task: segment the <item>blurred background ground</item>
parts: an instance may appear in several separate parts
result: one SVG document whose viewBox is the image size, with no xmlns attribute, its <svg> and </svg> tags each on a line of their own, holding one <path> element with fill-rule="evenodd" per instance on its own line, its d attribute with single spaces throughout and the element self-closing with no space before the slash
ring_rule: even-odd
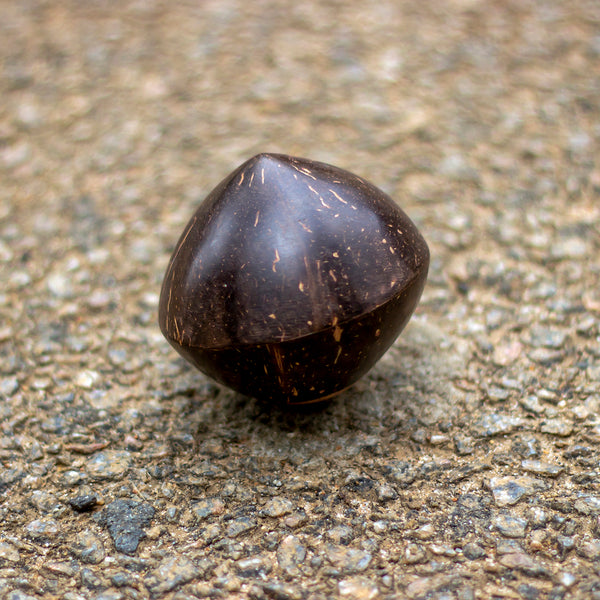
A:
<svg viewBox="0 0 600 600">
<path fill-rule="evenodd" d="M 600 331 L 600 4 L 595 1 L 304 1 L 1 1 L 0 11 L 0 599 L 251 598 L 425 598 L 442 600 L 600 598 L 600 499 L 599 478 Z M 420 227 L 432 251 L 431 277 L 413 322 L 374 371 L 320 412 L 286 416 L 216 386 L 184 364 L 162 339 L 156 324 L 157 295 L 171 250 L 196 205 L 227 172 L 258 151 L 275 151 L 327 161 L 363 176 L 393 195 Z"/>
</svg>

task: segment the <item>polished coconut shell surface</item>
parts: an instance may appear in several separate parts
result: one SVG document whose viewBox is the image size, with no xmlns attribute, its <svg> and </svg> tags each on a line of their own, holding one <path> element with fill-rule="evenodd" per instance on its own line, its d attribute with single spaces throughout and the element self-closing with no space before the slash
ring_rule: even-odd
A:
<svg viewBox="0 0 600 600">
<path fill-rule="evenodd" d="M 164 279 L 159 306 L 159 321 L 162 332 L 180 354 L 210 377 L 246 395 L 287 404 L 312 402 L 327 398 L 349 386 L 368 371 L 396 339 L 416 307 L 426 280 L 429 262 L 428 245 L 410 219 L 385 193 L 356 175 L 327 164 L 276 154 L 260 154 L 247 161 L 222 181 L 203 202 L 186 227 L 173 254 Z"/>
</svg>

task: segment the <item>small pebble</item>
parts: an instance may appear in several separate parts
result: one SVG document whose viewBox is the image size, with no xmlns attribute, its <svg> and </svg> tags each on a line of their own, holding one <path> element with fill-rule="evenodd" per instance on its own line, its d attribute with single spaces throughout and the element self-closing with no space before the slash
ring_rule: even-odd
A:
<svg viewBox="0 0 600 600">
<path fill-rule="evenodd" d="M 93 494 L 87 494 L 83 495 L 77 496 L 68 500 L 68 504 L 71 506 L 74 511 L 82 513 L 91 511 L 98 505 L 99 499 L 97 495 Z"/>
<path fill-rule="evenodd" d="M 87 461 L 86 466 L 87 471 L 92 478 L 99 480 L 111 480 L 122 476 L 131 466 L 133 457 L 130 452 L 126 451 L 110 450 L 106 450 L 95 454 Z"/>
<path fill-rule="evenodd" d="M 23 591 L 19 590 L 13 590 L 5 594 L 3 600 L 39 600 L 39 596 L 33 596 Z"/>
<path fill-rule="evenodd" d="M 554 419 L 549 419 L 543 422 L 541 426 L 541 432 L 553 435 L 560 437 L 567 437 L 571 435 L 573 431 L 573 424 L 568 421 L 558 418 Z"/>
<path fill-rule="evenodd" d="M 34 490 L 29 499 L 30 504 L 36 508 L 41 513 L 47 513 L 58 512 L 61 510 L 62 506 L 55 495 L 45 490 Z"/>
<path fill-rule="evenodd" d="M 135 577 L 131 573 L 124 571 L 118 571 L 110 576 L 111 582 L 117 587 L 122 587 L 133 586 L 136 581 Z"/>
<path fill-rule="evenodd" d="M 113 298 L 110 294 L 103 290 L 94 290 L 89 296 L 86 300 L 86 304 L 91 308 L 95 310 L 103 310 L 108 308 L 110 304 L 113 300 Z"/>
<path fill-rule="evenodd" d="M 336 526 L 326 531 L 326 535 L 330 540 L 337 544 L 347 544 L 354 538 L 354 534 L 353 529 L 345 525 L 336 525 Z"/>
<path fill-rule="evenodd" d="M 540 507 L 534 506 L 529 509 L 528 514 L 528 518 L 530 525 L 534 528 L 541 528 L 545 527 L 549 520 L 548 513 Z"/>
<path fill-rule="evenodd" d="M 563 470 L 561 466 L 537 460 L 529 459 L 522 461 L 521 465 L 524 470 L 533 473 L 544 476 L 553 478 L 558 476 Z"/>
<path fill-rule="evenodd" d="M 214 498 L 205 498 L 192 505 L 192 512 L 196 518 L 200 520 L 213 516 L 222 514 L 225 509 L 225 505 L 220 499 Z"/>
<path fill-rule="evenodd" d="M 105 551 L 103 543 L 100 537 L 91 531 L 83 531 L 78 533 L 73 543 L 70 547 L 71 552 L 84 563 L 93 564 L 99 564 L 105 559 Z"/>
<path fill-rule="evenodd" d="M 520 417 L 511 415 L 506 415 L 494 413 L 488 413 L 479 419 L 474 425 L 475 430 L 482 436 L 490 437 L 509 433 L 523 424 L 524 420 Z"/>
<path fill-rule="evenodd" d="M 544 530 L 538 529 L 534 529 L 531 533 L 529 537 L 529 547 L 532 551 L 536 552 L 542 550 L 547 547 L 548 543 L 548 533 Z"/>
<path fill-rule="evenodd" d="M 575 541 L 573 537 L 564 535 L 560 535 L 556 537 L 556 542 L 561 560 L 564 560 L 569 552 L 575 547 Z"/>
<path fill-rule="evenodd" d="M 65 299 L 73 298 L 75 294 L 74 288 L 72 282 L 72 277 L 64 273 L 54 273 L 47 277 L 47 287 L 51 294 L 58 298 Z"/>
<path fill-rule="evenodd" d="M 439 446 L 445 444 L 450 441 L 450 439 L 448 435 L 442 434 L 432 434 L 429 439 L 429 443 L 434 446 Z"/>
<path fill-rule="evenodd" d="M 492 493 L 496 506 L 501 507 L 510 506 L 515 504 L 524 497 L 529 496 L 537 492 L 547 490 L 548 484 L 542 480 L 525 476 L 517 477 L 505 476 L 492 478 L 487 482 L 487 486 Z"/>
<path fill-rule="evenodd" d="M 207 546 L 212 543 L 218 539 L 222 537 L 222 530 L 220 524 L 214 523 L 209 525 L 201 532 L 201 538 Z"/>
<path fill-rule="evenodd" d="M 559 349 L 564 347 L 568 333 L 566 330 L 560 330 L 541 327 L 532 327 L 528 333 L 529 338 L 528 341 L 531 346 L 536 347 L 541 347 Z"/>
<path fill-rule="evenodd" d="M 576 551 L 578 555 L 589 560 L 594 561 L 600 559 L 600 540 L 596 539 L 589 539 L 583 538 L 576 546 Z"/>
<path fill-rule="evenodd" d="M 539 399 L 536 395 L 532 395 L 519 399 L 519 403 L 525 410 L 534 414 L 540 414 L 544 412 L 544 408 Z"/>
<path fill-rule="evenodd" d="M 303 565 L 306 557 L 306 548 L 296 536 L 290 535 L 282 540 L 277 549 L 276 555 L 279 566 L 286 574 L 292 577 L 300 575 L 300 566 Z"/>
<path fill-rule="evenodd" d="M 545 575 L 547 572 L 543 566 L 527 554 L 519 552 L 520 553 L 511 553 L 503 555 L 499 558 L 500 564 L 508 568 L 520 571 L 528 575 L 535 576 Z"/>
<path fill-rule="evenodd" d="M 243 534 L 249 531 L 257 526 L 257 522 L 253 519 L 248 517 L 241 517 L 231 520 L 227 527 L 227 535 L 234 538 Z"/>
<path fill-rule="evenodd" d="M 564 351 L 547 348 L 543 347 L 539 347 L 528 353 L 529 358 L 534 362 L 538 363 L 544 366 L 550 366 L 556 363 L 561 361 L 564 355 Z"/>
<path fill-rule="evenodd" d="M 566 588 L 570 588 L 577 582 L 577 578 L 574 574 L 567 572 L 560 572 L 557 579 L 559 583 Z"/>
<path fill-rule="evenodd" d="M 409 543 L 406 547 L 404 555 L 404 558 L 407 564 L 413 564 L 422 563 L 427 560 L 427 554 L 425 550 L 421 545 L 413 543 Z"/>
<path fill-rule="evenodd" d="M 79 387 L 85 389 L 91 389 L 99 381 L 100 377 L 99 373 L 95 371 L 91 370 L 84 370 L 77 374 L 74 380 L 74 384 Z"/>
<path fill-rule="evenodd" d="M 419 444 L 425 444 L 427 441 L 427 432 L 423 429 L 418 429 L 414 431 L 413 431 L 410 436 L 411 440 Z"/>
<path fill-rule="evenodd" d="M 154 598 L 165 594 L 173 590 L 179 586 L 192 580 L 199 576 L 201 572 L 195 563 L 185 556 L 165 558 L 155 570 L 154 570 L 144 579 L 144 583 Z"/>
<path fill-rule="evenodd" d="M 19 387 L 19 381 L 14 377 L 11 377 L 0 380 L 0 393 L 4 398 L 8 398 L 18 391 Z"/>
<path fill-rule="evenodd" d="M 101 525 L 107 528 L 117 551 L 126 554 L 134 554 L 140 542 L 145 536 L 145 530 L 150 524 L 155 512 L 154 508 L 150 504 L 124 499 L 117 499 L 109 504 L 99 513 L 94 516 L 95 520 Z"/>
<path fill-rule="evenodd" d="M 436 528 L 430 523 L 426 523 L 419 528 L 414 532 L 414 536 L 418 539 L 423 541 L 432 539 L 436 533 Z"/>
<path fill-rule="evenodd" d="M 270 573 L 272 569 L 271 561 L 265 557 L 256 556 L 238 561 L 235 566 L 241 577 L 253 577 Z"/>
<path fill-rule="evenodd" d="M 433 543 L 428 546 L 429 551 L 435 555 L 439 556 L 443 556 L 452 557 L 456 556 L 456 551 L 451 547 L 445 544 L 437 544 Z"/>
<path fill-rule="evenodd" d="M 586 515 L 600 515 L 600 497 L 598 496 L 587 494 L 581 494 L 575 501 L 574 506 L 575 510 L 580 513 Z"/>
<path fill-rule="evenodd" d="M 10 262 L 13 258 L 14 254 L 8 245 L 4 241 L 0 240 L 0 262 Z"/>
<path fill-rule="evenodd" d="M 291 513 L 295 506 L 291 500 L 277 496 L 268 501 L 267 503 L 260 512 L 260 516 L 279 517 Z"/>
<path fill-rule="evenodd" d="M 556 392 L 552 390 L 542 388 L 537 391 L 537 395 L 542 399 L 547 401 L 550 402 L 556 403 L 558 396 Z"/>
<path fill-rule="evenodd" d="M 490 400 L 500 402 L 508 400 L 511 394 L 510 390 L 497 386 L 489 386 L 486 390 L 487 395 Z"/>
<path fill-rule="evenodd" d="M 501 366 L 507 366 L 513 363 L 518 359 L 519 359 L 523 351 L 523 346 L 519 341 L 515 340 L 501 342 L 494 347 L 492 357 L 494 364 Z"/>
<path fill-rule="evenodd" d="M 3 559 L 5 561 L 14 563 L 19 562 L 21 557 L 18 549 L 14 546 L 8 542 L 0 541 L 0 559 Z"/>
<path fill-rule="evenodd" d="M 373 531 L 378 534 L 380 534 L 385 533 L 388 529 L 388 525 L 387 521 L 383 520 L 378 520 L 373 523 Z"/>
<path fill-rule="evenodd" d="M 289 528 L 293 529 L 304 526 L 308 521 L 308 517 L 304 511 L 298 511 L 293 513 L 284 519 L 284 525 Z"/>
<path fill-rule="evenodd" d="M 290 584 L 273 581 L 262 584 L 262 589 L 266 594 L 267 597 L 276 600 L 302 600 L 304 593 L 296 586 Z"/>
<path fill-rule="evenodd" d="M 551 249 L 551 254 L 552 258 L 557 260 L 570 259 L 580 259 L 588 253 L 588 246 L 585 240 L 579 237 L 570 237 L 568 238 L 560 238 L 553 243 Z"/>
<path fill-rule="evenodd" d="M 364 578 L 353 578 L 351 579 L 345 579 L 338 582 L 338 592 L 340 597 L 347 597 L 358 600 L 373 600 L 379 596 L 379 590 L 377 585 L 368 579 Z"/>
<path fill-rule="evenodd" d="M 108 589 L 101 592 L 96 596 L 95 596 L 94 600 L 126 600 L 125 596 L 121 591 Z"/>
<path fill-rule="evenodd" d="M 71 488 L 76 486 L 86 481 L 88 477 L 85 473 L 75 470 L 68 470 L 63 473 L 61 478 L 61 482 L 63 486 L 67 488 Z"/>
<path fill-rule="evenodd" d="M 582 318 L 576 325 L 576 330 L 579 334 L 588 336 L 592 334 L 594 329 L 598 328 L 598 321 L 595 317 L 591 315 L 587 315 Z"/>
<path fill-rule="evenodd" d="M 60 528 L 56 520 L 47 518 L 49 519 L 35 519 L 25 526 L 25 531 L 31 538 L 45 542 L 46 542 L 56 537 L 60 533 Z"/>
<path fill-rule="evenodd" d="M 393 487 L 385 483 L 378 486 L 376 490 L 378 499 L 381 502 L 386 502 L 394 500 L 398 498 L 398 494 L 393 488 Z"/>
<path fill-rule="evenodd" d="M 497 555 L 509 554 L 514 553 L 523 553 L 523 547 L 520 542 L 515 539 L 505 539 L 499 538 L 496 543 L 496 551 Z"/>
<path fill-rule="evenodd" d="M 492 521 L 495 528 L 503 535 L 510 538 L 521 538 L 525 536 L 525 532 L 528 524 L 527 520 L 522 518 L 503 513 L 504 514 L 497 515 Z"/>
<path fill-rule="evenodd" d="M 463 548 L 463 554 L 467 559 L 471 560 L 475 560 L 486 557 L 486 551 L 478 544 L 474 542 L 471 542 L 466 544 Z"/>
<path fill-rule="evenodd" d="M 572 459 L 577 458 L 590 456 L 595 451 L 588 446 L 579 445 L 575 445 L 566 450 L 563 452 L 563 456 L 568 459 Z"/>
<path fill-rule="evenodd" d="M 80 570 L 80 566 L 78 562 L 74 561 L 58 561 L 56 562 L 48 562 L 44 564 L 44 569 L 49 570 L 52 574 L 56 574 L 63 575 L 69 577 L 73 577 L 77 575 Z"/>
<path fill-rule="evenodd" d="M 13 271 L 10 276 L 8 281 L 8 285 L 9 289 L 13 289 L 18 290 L 30 285 L 31 283 L 31 277 L 27 272 L 23 271 Z"/>
<path fill-rule="evenodd" d="M 372 559 L 372 555 L 362 550 L 340 546 L 328 545 L 326 549 L 326 555 L 331 564 L 342 573 L 356 573 L 364 571 L 369 565 Z"/>
<path fill-rule="evenodd" d="M 539 456 L 541 453 L 541 446 L 539 440 L 533 436 L 525 434 L 515 440 L 512 445 L 512 450 L 525 459 Z"/>
<path fill-rule="evenodd" d="M 464 456 L 469 455 L 473 453 L 475 449 L 475 444 L 473 438 L 460 434 L 456 434 L 453 439 L 454 445 L 456 451 L 459 455 Z"/>
</svg>

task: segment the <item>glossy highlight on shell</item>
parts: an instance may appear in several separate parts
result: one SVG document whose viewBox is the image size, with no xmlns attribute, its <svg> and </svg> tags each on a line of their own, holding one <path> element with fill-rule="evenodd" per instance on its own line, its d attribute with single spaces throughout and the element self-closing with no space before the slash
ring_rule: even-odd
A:
<svg viewBox="0 0 600 600">
<path fill-rule="evenodd" d="M 286 404 L 298 404 L 324 400 L 350 386 L 375 364 L 402 331 L 417 305 L 427 277 L 429 252 L 426 242 L 410 219 L 385 193 L 354 174 L 323 163 L 277 154 L 257 154 L 230 174 L 204 200 L 184 230 L 172 256 L 163 283 L 159 307 L 159 323 L 164 336 L 183 357 L 212 378 L 248 396 Z"/>
</svg>

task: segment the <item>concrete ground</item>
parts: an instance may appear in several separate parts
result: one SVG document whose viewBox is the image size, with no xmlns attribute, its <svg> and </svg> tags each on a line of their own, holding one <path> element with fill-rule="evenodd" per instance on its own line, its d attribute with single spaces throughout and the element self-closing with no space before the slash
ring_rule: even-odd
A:
<svg viewBox="0 0 600 600">
<path fill-rule="evenodd" d="M 600 599 L 600 4 L 594 0 L 303 1 L 25 0 L 0 2 L 0 600 L 84 600 L 219 598 L 261 599 L 396 598 L 448 599 Z M 287 415 L 219 387 L 181 361 L 157 330 L 156 309 L 162 276 L 180 232 L 202 198 L 236 165 L 259 151 L 276 151 L 329 162 L 365 177 L 392 195 L 417 223 L 432 249 L 430 276 L 421 304 L 406 331 L 371 373 L 321 411 Z"/>
</svg>

